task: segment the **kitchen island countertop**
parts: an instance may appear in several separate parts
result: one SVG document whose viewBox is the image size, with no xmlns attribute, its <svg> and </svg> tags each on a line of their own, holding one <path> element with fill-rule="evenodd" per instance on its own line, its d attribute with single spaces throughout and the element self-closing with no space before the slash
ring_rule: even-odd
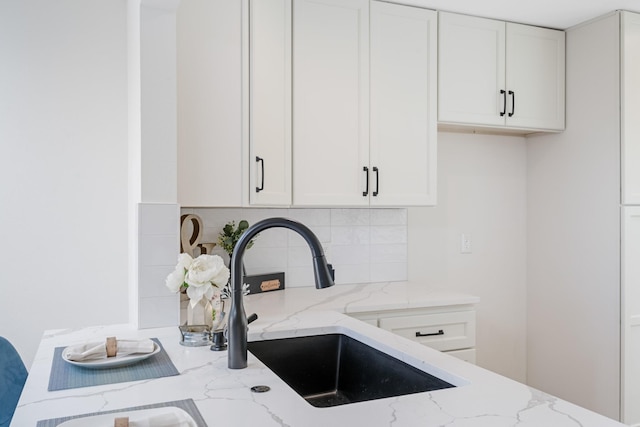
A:
<svg viewBox="0 0 640 427">
<path fill-rule="evenodd" d="M 294 392 L 249 352 L 247 369 L 233 370 L 227 369 L 227 352 L 211 352 L 208 347 L 186 347 L 179 345 L 180 335 L 177 327 L 137 330 L 130 325 L 117 325 L 68 330 L 47 330 L 42 340 L 12 423 L 12 427 L 33 426 L 39 420 L 192 398 L 209 426 L 310 426 L 465 426 L 579 426 L 608 427 L 622 424 L 504 377 L 342 314 L 368 311 L 477 303 L 477 298 L 467 295 L 414 289 L 409 284 L 379 284 L 375 285 L 341 285 L 328 289 L 295 288 L 246 297 L 247 313 L 258 312 L 259 319 L 250 325 L 249 341 L 255 340 L 328 333 L 344 333 L 454 384 L 454 388 L 326 408 L 313 407 Z M 61 346 L 94 341 L 113 335 L 124 338 L 158 337 L 181 375 L 149 380 L 48 392 L 47 387 L 54 349 Z M 268 385 L 272 391 L 258 394 L 249 391 L 253 385 Z"/>
</svg>

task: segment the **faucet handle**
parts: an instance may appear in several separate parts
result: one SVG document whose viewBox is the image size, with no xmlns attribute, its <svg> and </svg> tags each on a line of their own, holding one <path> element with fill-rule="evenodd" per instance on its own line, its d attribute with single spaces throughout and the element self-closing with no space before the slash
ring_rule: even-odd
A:
<svg viewBox="0 0 640 427">
<path fill-rule="evenodd" d="M 210 348 L 210 350 L 215 351 L 222 351 L 227 349 L 226 337 L 223 329 L 219 329 L 212 332 L 212 339 L 213 343 Z"/>
<path fill-rule="evenodd" d="M 334 282 L 335 280 L 335 270 L 332 265 L 331 263 L 327 263 L 327 267 L 330 273 L 331 278 Z"/>
<path fill-rule="evenodd" d="M 253 313 L 247 317 L 247 324 L 249 324 L 258 319 L 258 315 L 255 313 Z"/>
</svg>

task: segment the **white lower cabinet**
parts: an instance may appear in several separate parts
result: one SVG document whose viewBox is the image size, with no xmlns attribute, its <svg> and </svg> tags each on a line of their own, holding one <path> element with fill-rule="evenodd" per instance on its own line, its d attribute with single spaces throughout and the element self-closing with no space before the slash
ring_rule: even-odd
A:
<svg viewBox="0 0 640 427">
<path fill-rule="evenodd" d="M 640 408 L 637 403 L 640 399 L 640 339 L 640 280 L 640 240 L 640 206 L 628 206 L 622 208 L 622 227 L 623 231 L 621 243 L 622 249 L 621 277 L 622 281 L 622 302 L 621 313 L 622 323 L 621 380 L 622 404 L 622 420 L 627 423 L 640 426 Z"/>
<path fill-rule="evenodd" d="M 475 350 L 476 332 L 475 310 L 470 306 L 459 306 L 433 307 L 426 308 L 355 313 L 350 313 L 351 316 L 365 322 L 448 354 L 471 363 L 475 363 Z"/>
</svg>

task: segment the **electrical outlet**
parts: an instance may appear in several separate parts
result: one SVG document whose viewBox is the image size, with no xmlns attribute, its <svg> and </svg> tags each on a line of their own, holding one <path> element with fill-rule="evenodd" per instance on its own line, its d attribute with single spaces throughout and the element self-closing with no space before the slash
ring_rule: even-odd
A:
<svg viewBox="0 0 640 427">
<path fill-rule="evenodd" d="M 472 245 L 471 234 L 467 233 L 463 233 L 461 234 L 460 247 L 460 253 L 464 254 L 468 254 L 472 253 Z"/>
</svg>

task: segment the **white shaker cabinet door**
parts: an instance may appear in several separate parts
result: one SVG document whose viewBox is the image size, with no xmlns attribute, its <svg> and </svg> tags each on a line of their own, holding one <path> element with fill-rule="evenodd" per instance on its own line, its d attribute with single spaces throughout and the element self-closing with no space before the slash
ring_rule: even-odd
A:
<svg viewBox="0 0 640 427">
<path fill-rule="evenodd" d="M 249 165 L 250 185 L 249 192 L 251 205 L 286 206 L 291 204 L 291 0 L 250 0 L 249 35 L 249 64 L 250 152 Z"/>
<path fill-rule="evenodd" d="M 622 207 L 623 217 L 622 256 L 622 311 L 621 315 L 622 321 L 622 370 L 621 374 L 622 410 L 622 421 L 628 424 L 640 423 L 640 407 L 638 403 L 640 399 L 640 360 L 640 213 L 640 207 Z"/>
<path fill-rule="evenodd" d="M 207 206 L 242 206 L 246 194 L 243 150 L 242 95 L 243 91 L 242 46 L 242 2 L 233 0 L 218 1 L 200 0 L 184 1 L 178 9 L 176 25 L 177 39 L 177 69 L 178 203 L 184 207 Z"/>
<path fill-rule="evenodd" d="M 622 121 L 621 125 L 622 149 L 622 204 L 640 205 L 640 76 L 640 14 L 625 12 L 622 15 L 622 28 L 621 83 Z"/>
<path fill-rule="evenodd" d="M 505 93 L 505 22 L 456 14 L 439 12 L 439 51 L 438 72 L 439 78 L 438 113 L 440 122 L 488 125 L 504 125 Z"/>
<path fill-rule="evenodd" d="M 565 32 L 519 24 L 507 23 L 506 44 L 506 69 L 507 109 L 506 122 L 507 127 L 558 130 L 564 129 L 565 111 Z"/>
<path fill-rule="evenodd" d="M 369 0 L 293 0 L 293 202 L 295 206 L 348 205 L 368 205 L 367 184 L 369 133 Z"/>
<path fill-rule="evenodd" d="M 371 5 L 370 34 L 371 123 L 370 138 L 371 192 L 370 205 L 383 206 L 432 205 L 436 204 L 436 173 L 437 151 L 436 138 L 437 116 L 437 13 L 429 10 L 381 2 L 373 1 Z"/>
</svg>

